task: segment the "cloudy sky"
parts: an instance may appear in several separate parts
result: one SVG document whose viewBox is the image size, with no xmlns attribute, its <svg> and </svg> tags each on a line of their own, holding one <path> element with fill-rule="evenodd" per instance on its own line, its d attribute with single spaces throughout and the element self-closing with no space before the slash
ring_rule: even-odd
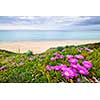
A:
<svg viewBox="0 0 100 100">
<path fill-rule="evenodd" d="M 0 30 L 17 29 L 25 29 L 40 30 L 59 30 L 74 31 L 82 31 L 80 30 L 89 31 L 100 31 L 100 16 L 0 16 Z"/>
</svg>

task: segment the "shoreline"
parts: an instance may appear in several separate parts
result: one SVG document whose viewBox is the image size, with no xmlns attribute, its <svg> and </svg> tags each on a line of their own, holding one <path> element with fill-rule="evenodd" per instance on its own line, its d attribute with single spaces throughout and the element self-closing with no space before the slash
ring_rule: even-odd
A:
<svg viewBox="0 0 100 100">
<path fill-rule="evenodd" d="M 44 52 L 48 49 L 53 47 L 64 46 L 69 45 L 67 46 L 74 45 L 79 45 L 92 43 L 96 43 L 100 42 L 100 40 L 49 40 L 45 41 L 25 41 L 11 42 L 0 42 L 0 49 L 5 50 L 6 50 L 17 53 L 19 52 L 19 48 L 20 49 L 20 53 L 23 53 L 29 50 L 31 50 L 34 54 L 38 53 L 37 54 Z"/>
</svg>

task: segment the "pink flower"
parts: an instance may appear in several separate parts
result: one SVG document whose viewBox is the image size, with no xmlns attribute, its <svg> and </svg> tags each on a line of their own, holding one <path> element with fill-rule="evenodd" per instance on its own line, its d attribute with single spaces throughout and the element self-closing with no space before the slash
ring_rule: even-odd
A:
<svg viewBox="0 0 100 100">
<path fill-rule="evenodd" d="M 20 62 L 19 65 L 20 67 L 24 65 L 24 62 Z"/>
<path fill-rule="evenodd" d="M 78 65 L 78 70 L 80 74 L 87 75 L 89 74 L 88 70 L 82 66 L 78 64 L 77 67 Z"/>
<path fill-rule="evenodd" d="M 88 51 L 89 50 L 91 49 L 88 48 L 83 48 Z"/>
<path fill-rule="evenodd" d="M 80 54 L 83 48 L 78 48 L 78 52 L 80 52 Z"/>
<path fill-rule="evenodd" d="M 49 65 L 47 65 L 46 68 L 49 72 L 51 70 L 51 66 Z"/>
<path fill-rule="evenodd" d="M 72 59 L 73 57 L 73 55 L 68 55 L 66 56 L 68 59 Z"/>
<path fill-rule="evenodd" d="M 32 61 L 34 59 L 30 57 L 30 58 L 27 59 L 30 61 Z"/>
<path fill-rule="evenodd" d="M 62 76 L 66 78 L 66 79 L 73 78 L 75 74 L 74 73 L 70 68 L 66 68 L 68 69 L 62 72 Z"/>
<path fill-rule="evenodd" d="M 8 68 L 6 66 L 2 66 L 1 68 L 0 66 L 0 70 L 4 70 Z"/>
<path fill-rule="evenodd" d="M 69 65 L 73 68 L 78 69 L 78 64 L 74 64 L 72 63 Z"/>
<path fill-rule="evenodd" d="M 76 78 L 79 74 L 77 70 L 73 68 L 70 69 L 74 72 L 74 75 Z"/>
<path fill-rule="evenodd" d="M 54 52 L 54 55 L 59 57 L 60 55 L 60 54 L 56 52 L 55 54 Z"/>
<path fill-rule="evenodd" d="M 60 55 L 59 58 L 62 59 L 65 57 L 62 55 Z"/>
<path fill-rule="evenodd" d="M 13 65 L 16 65 L 16 62 L 13 62 Z"/>
<path fill-rule="evenodd" d="M 54 55 L 57 55 L 59 53 L 55 52 Z"/>
<path fill-rule="evenodd" d="M 69 62 L 73 64 L 77 64 L 78 60 L 73 58 L 72 58 L 68 60 L 70 61 Z"/>
<path fill-rule="evenodd" d="M 63 71 L 67 70 L 68 67 L 65 65 L 61 64 L 60 67 L 61 65 L 61 70 Z"/>
<path fill-rule="evenodd" d="M 49 59 L 52 61 L 57 60 L 55 59 L 57 58 L 53 57 Z"/>
<path fill-rule="evenodd" d="M 55 59 L 59 59 L 59 57 L 57 56 L 55 56 Z"/>
<path fill-rule="evenodd" d="M 61 66 L 54 66 L 54 70 L 58 71 L 61 70 Z"/>
<path fill-rule="evenodd" d="M 65 52 L 64 48 L 61 52 Z"/>
<path fill-rule="evenodd" d="M 86 51 L 92 52 L 94 51 L 88 48 L 85 48 Z"/>
<path fill-rule="evenodd" d="M 82 68 L 84 68 L 83 66 L 79 71 L 80 74 L 87 75 L 89 74 L 88 70 Z"/>
<path fill-rule="evenodd" d="M 92 68 L 92 66 L 93 66 L 91 62 L 87 61 L 83 61 L 82 63 L 85 68 Z"/>
<path fill-rule="evenodd" d="M 81 55 L 75 55 L 75 58 L 79 59 L 83 59 L 85 58 Z"/>
</svg>

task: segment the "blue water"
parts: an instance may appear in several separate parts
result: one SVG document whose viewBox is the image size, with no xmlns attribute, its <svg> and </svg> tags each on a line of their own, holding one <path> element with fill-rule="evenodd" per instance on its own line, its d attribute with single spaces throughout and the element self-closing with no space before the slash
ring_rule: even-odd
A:
<svg viewBox="0 0 100 100">
<path fill-rule="evenodd" d="M 85 31 L 75 32 L 59 31 L 32 31 L 32 30 L 30 31 L 26 30 L 28 31 L 24 30 L 23 31 L 21 30 L 12 30 L 14 31 L 10 30 L 8 30 L 4 31 L 6 30 L 1 30 L 0 33 L 0 41 L 4 42 L 11 41 L 11 42 L 14 41 L 34 41 L 38 40 L 36 41 L 43 40 L 100 40 L 100 32 L 98 31 L 99 32 L 93 31 L 91 32 L 87 31 L 87 32 Z"/>
</svg>

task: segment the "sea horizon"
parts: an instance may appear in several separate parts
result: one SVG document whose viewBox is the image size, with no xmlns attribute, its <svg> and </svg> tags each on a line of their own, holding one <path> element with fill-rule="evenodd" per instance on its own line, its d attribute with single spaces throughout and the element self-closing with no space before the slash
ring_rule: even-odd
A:
<svg viewBox="0 0 100 100">
<path fill-rule="evenodd" d="M 74 40 L 100 40 L 100 32 L 98 31 L 73 31 L 59 30 L 61 31 L 55 30 L 0 30 L 0 42 L 11 42 L 26 41 L 59 41 Z"/>
</svg>

